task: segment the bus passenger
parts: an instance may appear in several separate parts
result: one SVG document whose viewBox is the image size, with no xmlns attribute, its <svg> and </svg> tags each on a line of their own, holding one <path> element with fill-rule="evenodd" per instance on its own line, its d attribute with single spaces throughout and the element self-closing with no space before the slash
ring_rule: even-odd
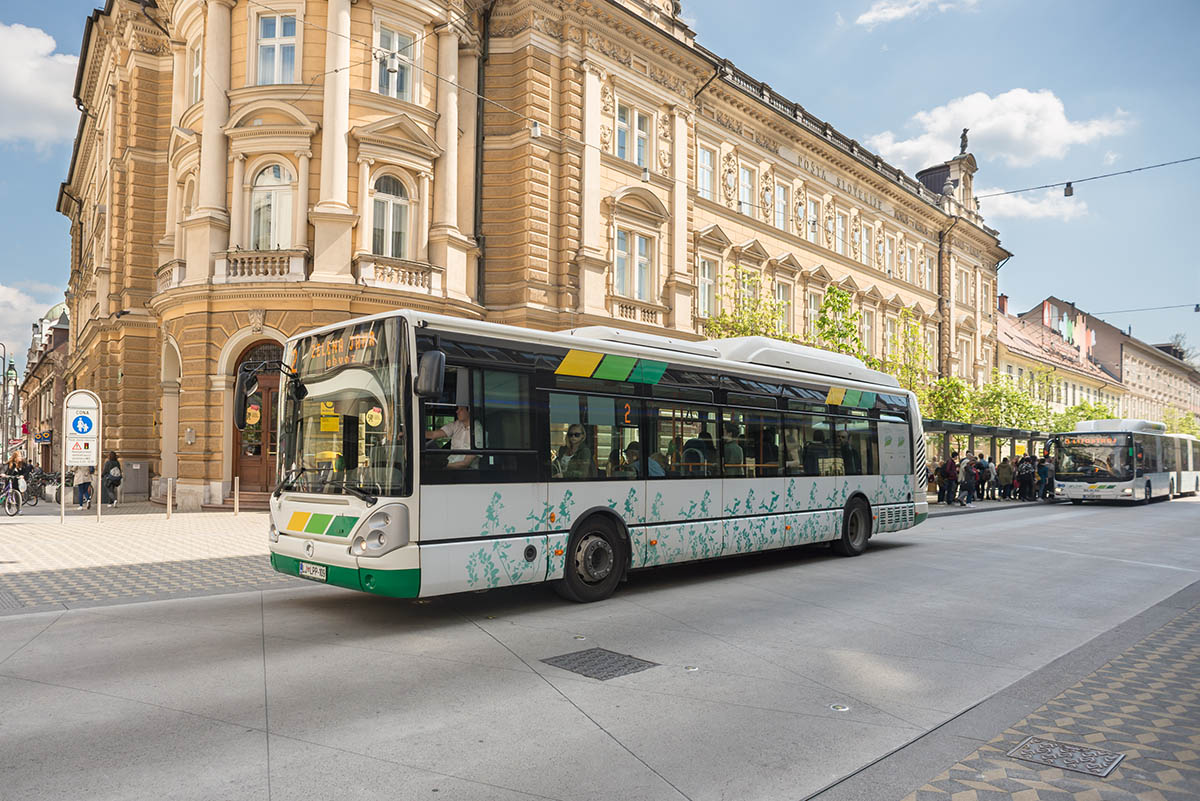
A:
<svg viewBox="0 0 1200 801">
<path fill-rule="evenodd" d="M 453 451 L 462 451 L 471 449 L 471 422 L 469 406 L 459 405 L 456 409 L 456 419 L 437 430 L 425 432 L 425 440 L 449 439 L 452 453 L 448 458 L 446 466 L 449 469 L 460 469 L 477 468 L 478 454 L 454 454 Z"/>
<path fill-rule="evenodd" d="M 590 448 L 585 444 L 585 430 L 581 424 L 572 424 L 568 427 L 566 443 L 559 448 L 552 464 L 554 475 L 561 478 L 591 478 L 596 476 L 596 469 Z"/>
<path fill-rule="evenodd" d="M 722 430 L 723 448 L 722 453 L 724 468 L 724 476 L 729 477 L 745 477 L 745 460 L 744 451 L 737 439 L 739 432 L 737 425 L 725 425 Z"/>
<path fill-rule="evenodd" d="M 633 441 L 626 446 L 625 453 L 627 462 L 626 471 L 627 477 L 636 478 L 641 478 L 644 471 L 641 458 L 641 447 L 639 441 Z M 651 457 L 647 462 L 650 477 L 664 477 L 666 473 L 661 464 Z"/>
</svg>

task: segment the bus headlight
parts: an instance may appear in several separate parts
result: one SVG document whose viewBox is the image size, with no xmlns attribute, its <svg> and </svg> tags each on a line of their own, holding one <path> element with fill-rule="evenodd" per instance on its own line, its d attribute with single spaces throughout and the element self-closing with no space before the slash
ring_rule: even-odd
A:
<svg viewBox="0 0 1200 801">
<path fill-rule="evenodd" d="M 277 529 L 275 525 L 272 520 L 269 527 L 269 541 L 273 543 L 277 543 L 279 539 L 279 534 Z"/>
<path fill-rule="evenodd" d="M 376 511 L 366 519 L 354 536 L 349 551 L 352 556 L 363 557 L 378 557 L 408 544 L 409 540 L 407 507 L 400 505 L 392 505 Z"/>
<path fill-rule="evenodd" d="M 1131 495 L 1133 494 L 1132 489 L 1133 488 L 1127 487 L 1122 489 L 1122 494 L 1125 495 Z"/>
</svg>

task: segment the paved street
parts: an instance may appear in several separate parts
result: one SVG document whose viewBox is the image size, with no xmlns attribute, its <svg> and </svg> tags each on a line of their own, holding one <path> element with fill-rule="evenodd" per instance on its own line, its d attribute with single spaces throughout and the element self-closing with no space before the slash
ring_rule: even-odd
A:
<svg viewBox="0 0 1200 801">
<path fill-rule="evenodd" d="M 25 591 L 0 622 L 0 798 L 393 798 L 506 799 L 753 799 L 1056 798 L 1194 798 L 1200 795 L 1197 619 L 1200 590 L 1200 498 L 1141 507 L 1052 505 L 936 517 L 911 532 L 880 536 L 860 559 L 838 559 L 819 548 L 638 573 L 609 602 L 568 605 L 543 587 L 399 602 L 286 579 L 279 589 L 229 592 L 256 583 L 254 574 L 219 584 L 224 564 L 251 564 L 266 551 L 263 515 L 178 514 L 168 523 L 150 510 L 101 523 L 34 518 L 0 526 L 0 587 Z M 1104 780 L 1003 757 L 1029 735 L 1123 752 L 1125 760 Z M 595 646 L 653 662 L 650 668 L 603 682 L 541 661 Z M 85 582 L 95 566 L 113 572 L 102 582 L 123 588 L 110 598 L 74 597 L 60 587 L 69 573 Z M 161 590 L 136 586 L 157 570 L 164 592 L 209 595 L 129 604 Z M 197 577 L 189 587 L 170 584 L 180 574 Z"/>
</svg>

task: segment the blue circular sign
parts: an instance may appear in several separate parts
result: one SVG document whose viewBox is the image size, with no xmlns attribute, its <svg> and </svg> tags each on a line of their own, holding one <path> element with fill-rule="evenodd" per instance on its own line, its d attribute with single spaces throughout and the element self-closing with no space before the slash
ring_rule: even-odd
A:
<svg viewBox="0 0 1200 801">
<path fill-rule="evenodd" d="M 93 424 L 90 417 L 81 414 L 76 416 L 73 420 L 71 426 L 73 431 L 77 434 L 83 435 L 87 434 L 92 430 Z"/>
</svg>

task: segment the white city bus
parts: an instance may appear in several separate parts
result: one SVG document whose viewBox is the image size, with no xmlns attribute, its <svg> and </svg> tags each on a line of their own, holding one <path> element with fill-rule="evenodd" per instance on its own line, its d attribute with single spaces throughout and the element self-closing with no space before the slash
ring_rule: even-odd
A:
<svg viewBox="0 0 1200 801">
<path fill-rule="evenodd" d="M 278 486 L 271 499 L 270 560 L 276 571 L 395 598 L 424 596 L 549 581 L 568 599 L 590 601 L 607 597 L 631 569 L 821 542 L 846 555 L 861 554 L 873 534 L 907 529 L 926 517 L 924 442 L 916 400 L 889 377 L 850 357 L 758 337 L 696 342 L 598 327 L 552 333 L 407 311 L 361 318 L 290 339 L 281 362 L 259 368 L 282 370 Z M 238 376 L 236 419 L 260 402 L 249 371 Z"/>
<path fill-rule="evenodd" d="M 1057 494 L 1079 504 L 1086 500 L 1118 500 L 1147 502 L 1157 497 L 1170 498 L 1178 494 L 1200 492 L 1200 441 L 1189 435 L 1167 434 L 1164 423 L 1129 419 L 1080 421 L 1074 431 L 1054 435 L 1057 463 L 1055 481 Z"/>
</svg>

